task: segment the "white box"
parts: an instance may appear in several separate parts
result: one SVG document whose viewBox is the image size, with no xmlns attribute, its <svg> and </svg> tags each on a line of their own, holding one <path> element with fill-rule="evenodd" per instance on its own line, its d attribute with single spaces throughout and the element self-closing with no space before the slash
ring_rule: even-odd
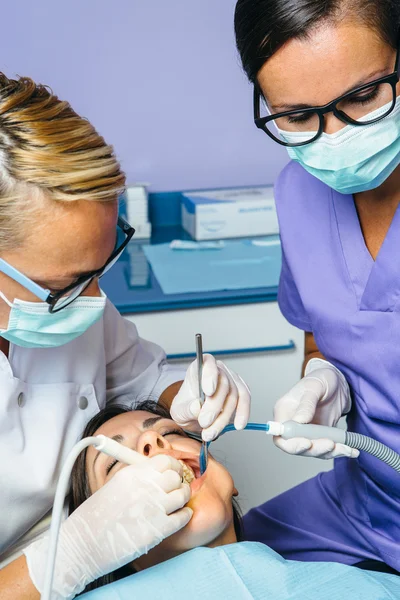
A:
<svg viewBox="0 0 400 600">
<path fill-rule="evenodd" d="M 151 223 L 147 222 L 137 222 L 133 221 L 133 226 L 135 229 L 134 239 L 146 239 L 151 238 L 152 228 L 152 227 Z"/>
<path fill-rule="evenodd" d="M 146 187 L 143 185 L 138 184 L 136 185 L 131 185 L 126 189 L 125 198 L 127 217 L 128 222 L 133 226 L 144 223 L 148 223 L 148 195 Z"/>
<path fill-rule="evenodd" d="M 196 240 L 202 240 L 270 235 L 279 233 L 278 221 L 276 211 L 273 192 L 273 185 L 263 187 L 229 189 L 225 190 L 214 190 L 198 192 L 184 192 L 181 205 L 182 227 Z"/>
</svg>

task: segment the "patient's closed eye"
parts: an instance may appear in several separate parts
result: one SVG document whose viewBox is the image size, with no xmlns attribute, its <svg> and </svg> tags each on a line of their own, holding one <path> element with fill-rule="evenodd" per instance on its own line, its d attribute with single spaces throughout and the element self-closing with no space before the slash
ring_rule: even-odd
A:
<svg viewBox="0 0 400 600">
<path fill-rule="evenodd" d="M 106 470 L 106 474 L 108 475 L 113 467 L 120 461 L 115 460 L 113 461 L 108 465 L 107 464 Z"/>
<path fill-rule="evenodd" d="M 176 429 L 178 430 L 174 430 L 168 431 L 167 432 L 160 434 L 163 435 L 165 438 L 165 436 L 172 435 L 178 435 L 183 437 L 187 437 L 187 435 L 181 430 Z"/>
<path fill-rule="evenodd" d="M 164 444 L 161 438 L 173 435 L 177 435 L 181 437 L 188 437 L 184 431 L 180 429 L 173 429 L 157 433 L 155 432 L 157 436 L 156 440 L 156 444 L 158 448 L 164 448 Z M 143 453 L 146 457 L 150 455 L 152 450 L 152 443 L 146 443 L 143 448 Z M 114 460 L 106 466 L 106 475 L 108 476 L 111 471 L 116 465 L 120 461 Z M 118 441 L 122 441 L 124 437 L 120 436 L 121 439 L 116 440 Z M 115 438 L 118 436 L 114 436 L 114 440 Z"/>
</svg>

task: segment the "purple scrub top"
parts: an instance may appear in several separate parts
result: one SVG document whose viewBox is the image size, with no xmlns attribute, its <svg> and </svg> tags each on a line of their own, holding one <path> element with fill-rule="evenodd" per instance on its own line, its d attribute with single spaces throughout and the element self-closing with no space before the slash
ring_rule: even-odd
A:
<svg viewBox="0 0 400 600">
<path fill-rule="evenodd" d="M 365 244 L 353 198 L 336 192 L 306 172 L 299 164 L 292 162 L 284 170 L 278 180 L 275 191 L 283 251 L 283 263 L 278 298 L 281 311 L 291 324 L 312 333 L 322 354 L 344 374 L 351 388 L 353 404 L 347 420 L 349 430 L 367 435 L 386 444 L 400 453 L 400 207 L 396 212 L 377 259 L 373 260 Z M 383 560 L 400 568 L 400 475 L 377 459 L 363 452 L 358 459 L 337 459 L 334 466 L 336 491 L 343 512 L 368 538 L 367 542 L 377 549 Z"/>
</svg>

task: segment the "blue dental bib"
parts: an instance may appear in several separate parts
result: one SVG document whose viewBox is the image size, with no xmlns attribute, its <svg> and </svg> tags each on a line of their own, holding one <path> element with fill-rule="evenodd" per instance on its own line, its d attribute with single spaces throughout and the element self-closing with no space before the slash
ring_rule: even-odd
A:
<svg viewBox="0 0 400 600">
<path fill-rule="evenodd" d="M 203 547 L 198 548 L 151 568 L 83 595 L 81 600 L 156 600 L 222 600 L 342 600 L 346 598 L 353 600 L 398 600 L 400 596 L 400 576 L 365 571 L 336 563 L 311 563 L 288 561 L 263 544 L 251 542 L 242 542 L 212 549 Z"/>
</svg>

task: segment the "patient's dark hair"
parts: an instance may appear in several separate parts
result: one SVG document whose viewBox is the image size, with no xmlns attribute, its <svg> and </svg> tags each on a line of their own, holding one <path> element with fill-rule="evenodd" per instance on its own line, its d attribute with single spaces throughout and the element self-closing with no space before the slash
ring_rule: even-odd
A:
<svg viewBox="0 0 400 600">
<path fill-rule="evenodd" d="M 83 433 L 82 438 L 93 436 L 98 429 L 105 423 L 116 416 L 133 411 L 145 411 L 164 418 L 171 419 L 169 411 L 161 405 L 151 400 L 147 400 L 135 405 L 134 409 L 119 405 L 110 405 L 103 409 L 88 422 Z M 91 496 L 91 493 L 88 481 L 86 467 L 86 449 L 79 456 L 73 468 L 71 480 L 71 494 L 69 508 L 70 513 L 77 509 L 83 502 Z M 100 578 L 88 586 L 83 592 L 87 592 L 123 578 L 133 573 L 132 569 L 126 567 Z M 232 498 L 234 527 L 238 543 L 243 539 L 242 520 L 241 512 L 238 504 L 234 498 Z"/>
<path fill-rule="evenodd" d="M 251 82 L 255 83 L 258 72 L 266 61 L 287 42 L 296 38 L 305 38 L 318 26 L 324 22 L 331 23 L 337 23 L 346 20 L 358 21 L 376 31 L 379 36 L 393 47 L 397 47 L 398 30 L 400 23 L 400 0 L 238 0 L 235 11 L 235 26 L 236 42 L 244 70 Z M 327 73 L 330 68 L 327 64 Z"/>
</svg>

